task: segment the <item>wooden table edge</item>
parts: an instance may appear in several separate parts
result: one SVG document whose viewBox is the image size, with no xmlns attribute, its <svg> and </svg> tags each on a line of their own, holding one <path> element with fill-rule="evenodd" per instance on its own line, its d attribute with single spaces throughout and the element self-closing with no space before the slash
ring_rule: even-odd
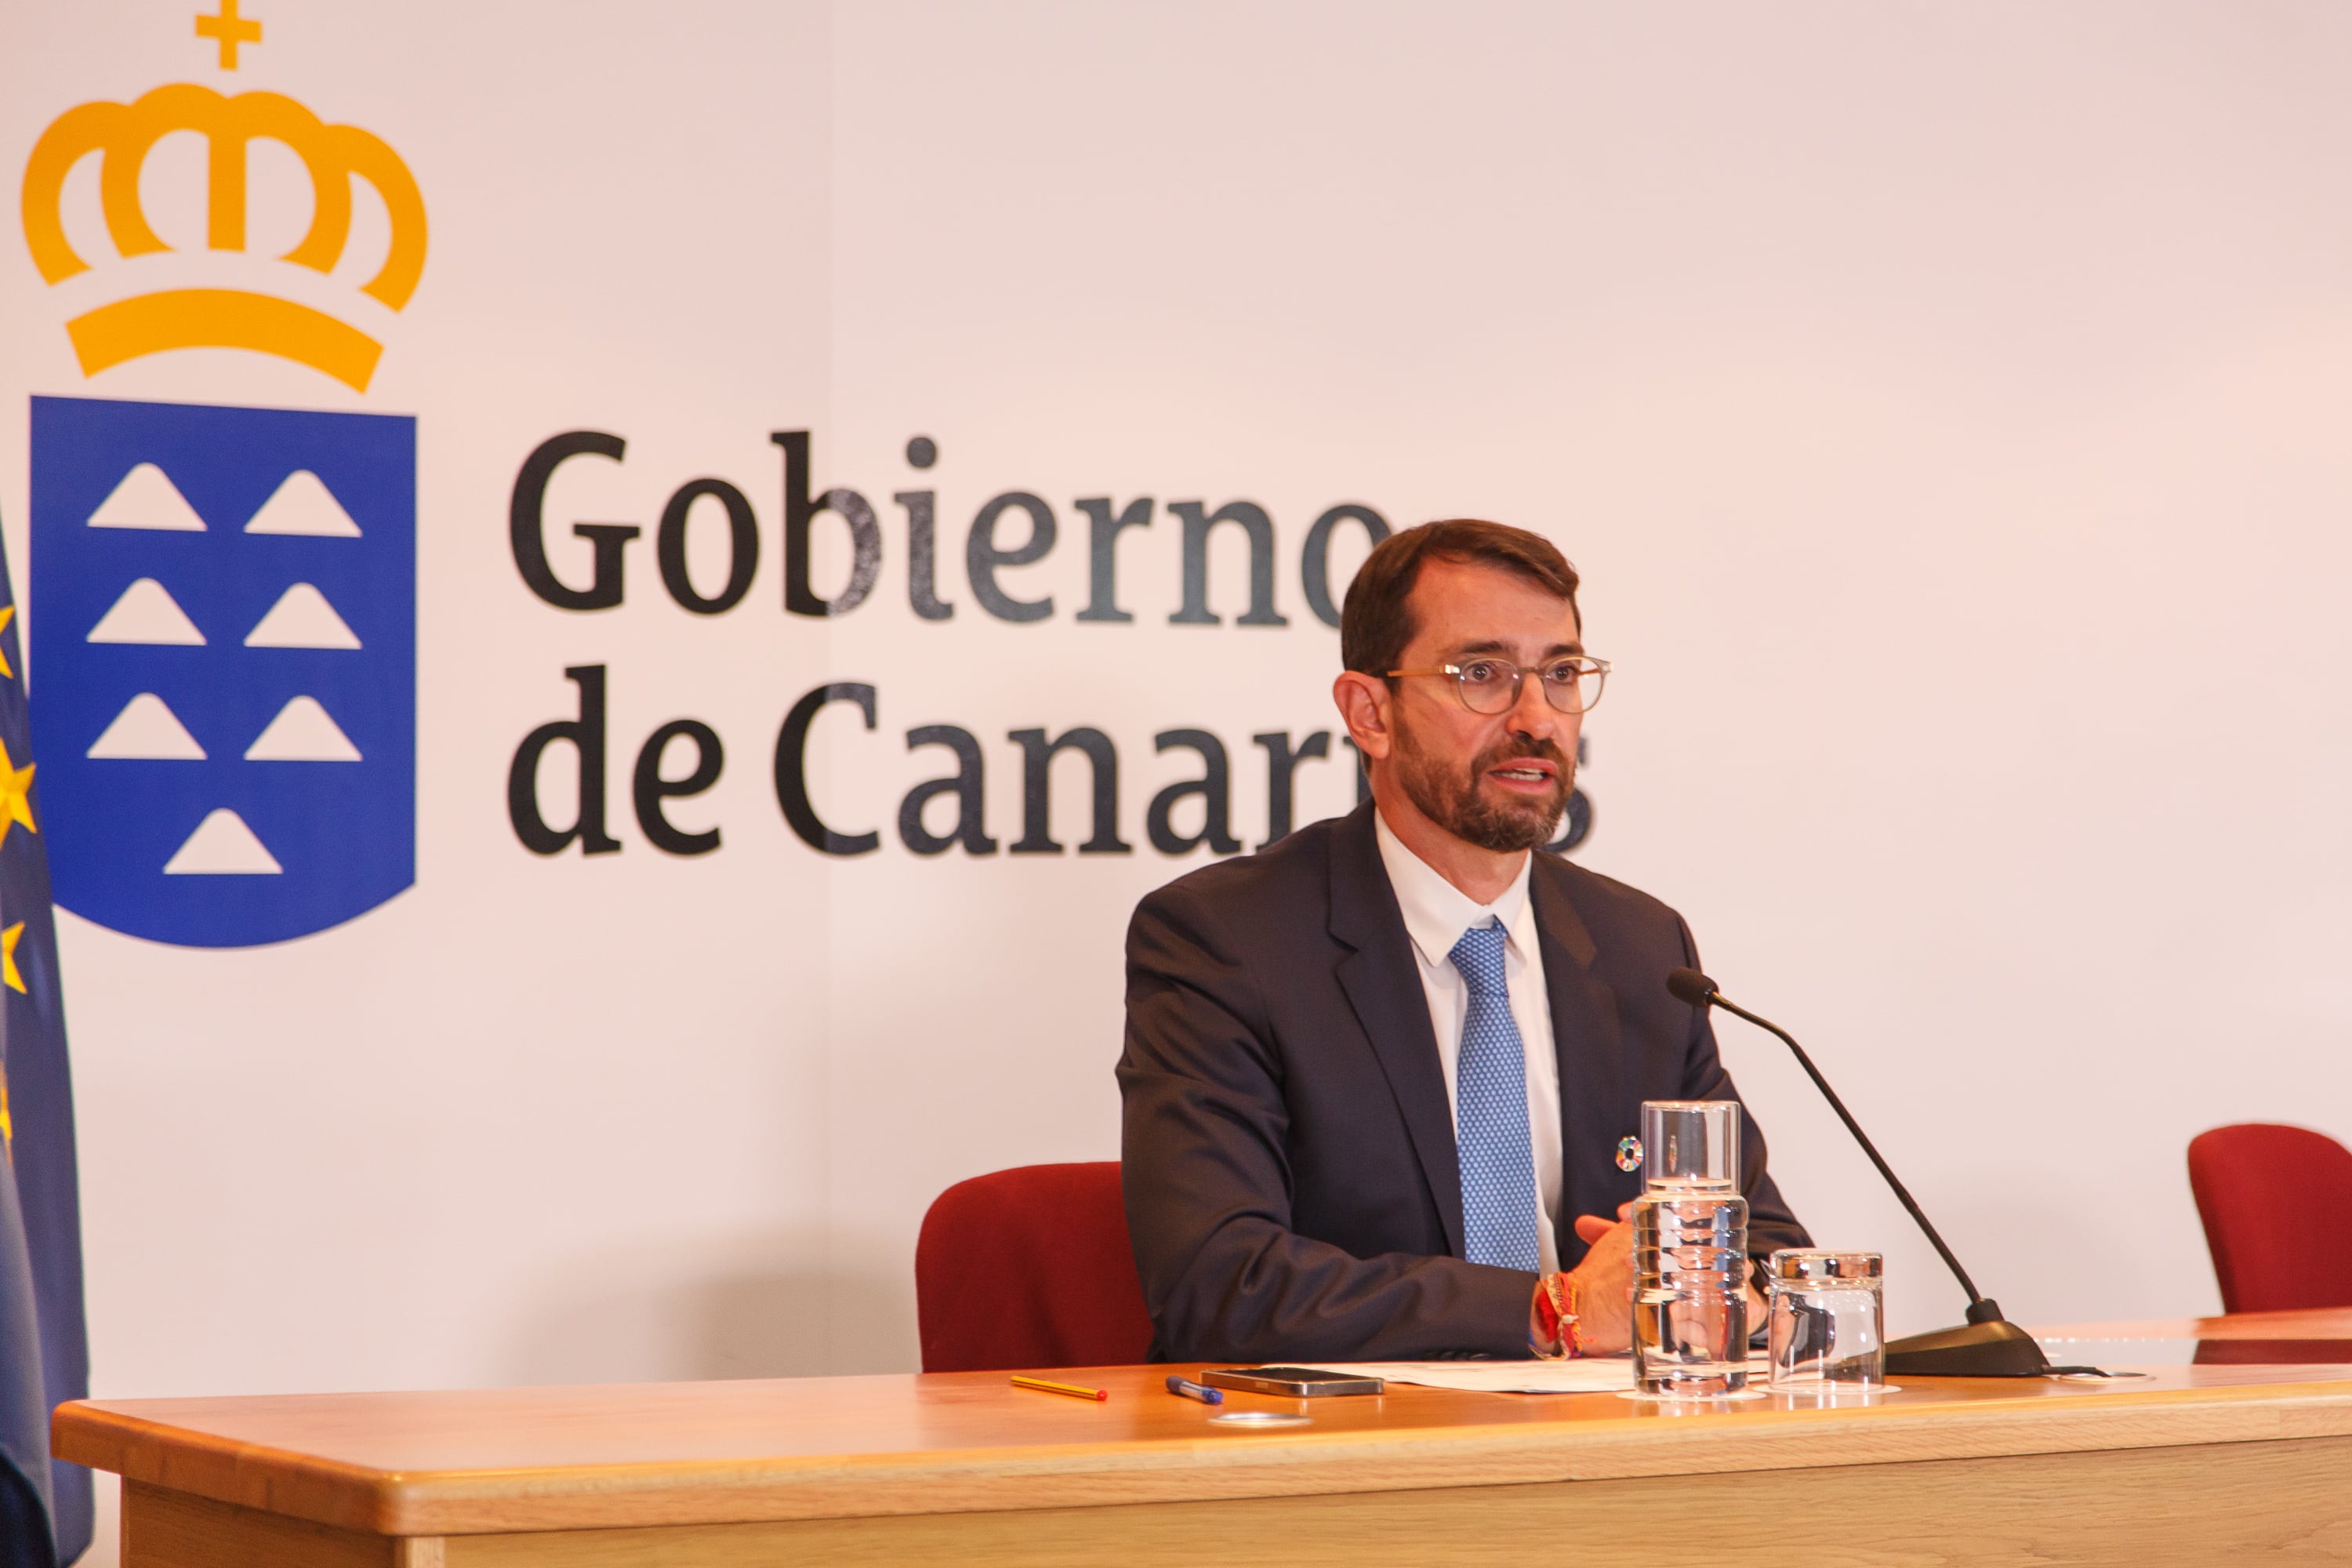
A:
<svg viewBox="0 0 2352 1568">
<path fill-rule="evenodd" d="M 2194 1318 L 2100 1321 L 2034 1327 L 2032 1332 L 2040 1340 L 2114 1341 L 2157 1340 L 2338 1340 L 2352 1337 L 2352 1308 L 2301 1308 Z"/>
<path fill-rule="evenodd" d="M 2035 1396 L 1947 1405 L 1807 1412 L 1730 1412 L 1706 1417 L 1704 1429 L 1654 1417 L 1294 1434 L 1255 1434 L 922 1453 L 415 1472 L 387 1471 L 185 1431 L 85 1401 L 58 1407 L 54 1424 L 57 1456 L 150 1485 L 382 1536 L 429 1536 L 655 1525 L 718 1524 L 1532 1484 L 2352 1436 L 2352 1385 L 2319 1381 L 2216 1388 L 2085 1393 L 2059 1401 Z"/>
</svg>

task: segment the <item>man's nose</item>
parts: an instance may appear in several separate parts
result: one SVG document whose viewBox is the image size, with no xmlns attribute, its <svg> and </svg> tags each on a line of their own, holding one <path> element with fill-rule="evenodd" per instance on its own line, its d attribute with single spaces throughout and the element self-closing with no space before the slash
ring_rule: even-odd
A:
<svg viewBox="0 0 2352 1568">
<path fill-rule="evenodd" d="M 1507 727 L 1514 733 L 1538 739 L 1549 739 L 1558 733 L 1564 716 L 1549 703 L 1540 675 L 1531 671 L 1522 674 L 1517 699 L 1507 716 Z"/>
</svg>

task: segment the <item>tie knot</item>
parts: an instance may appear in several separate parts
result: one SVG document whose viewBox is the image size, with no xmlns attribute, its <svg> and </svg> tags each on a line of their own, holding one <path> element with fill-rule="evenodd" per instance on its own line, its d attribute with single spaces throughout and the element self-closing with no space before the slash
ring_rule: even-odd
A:
<svg viewBox="0 0 2352 1568">
<path fill-rule="evenodd" d="M 1474 994 L 1495 994 L 1506 992 L 1505 960 L 1507 932 L 1492 916 L 1486 921 L 1465 931 L 1451 952 L 1450 958 Z"/>
</svg>

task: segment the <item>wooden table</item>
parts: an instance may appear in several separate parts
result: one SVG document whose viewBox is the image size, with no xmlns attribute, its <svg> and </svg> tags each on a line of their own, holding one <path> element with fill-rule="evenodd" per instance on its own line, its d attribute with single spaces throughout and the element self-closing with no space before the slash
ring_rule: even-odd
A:
<svg viewBox="0 0 2352 1568">
<path fill-rule="evenodd" d="M 1250 1434 L 1210 1426 L 1211 1409 L 1163 1392 L 1164 1367 L 1055 1373 L 1112 1391 L 1103 1405 L 1014 1390 L 1003 1373 L 855 1377 L 560 1389 L 78 1402 L 55 1415 L 59 1455 L 124 1476 L 124 1568 L 394 1568 L 824 1563 L 2310 1563 L 2352 1560 L 2352 1365 L 2176 1365 L 2133 1384 L 1918 1379 L 1869 1405 L 1814 1409 L 1779 1398 L 1685 1413 L 1608 1395 L 1512 1396 L 1395 1387 L 1386 1396 L 1317 1402 L 1312 1426 Z M 2078 1336 L 2352 1342 L 2352 1312 L 2076 1328 Z M 1234 1394 L 1227 1407 L 1307 1408 L 1303 1403 Z"/>
</svg>

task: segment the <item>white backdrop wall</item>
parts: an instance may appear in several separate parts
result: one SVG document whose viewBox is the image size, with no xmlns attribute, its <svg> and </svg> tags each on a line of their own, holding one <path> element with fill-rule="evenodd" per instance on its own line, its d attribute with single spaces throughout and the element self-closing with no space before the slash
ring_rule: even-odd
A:
<svg viewBox="0 0 2352 1568">
<path fill-rule="evenodd" d="M 1232 754 L 1234 832 L 1254 848 L 1267 823 L 1264 732 L 1327 731 L 1338 637 L 1306 605 L 1298 551 L 1324 508 L 1495 516 L 1546 531 L 1584 570 L 1589 642 L 1619 665 L 1583 776 L 1597 824 L 1580 858 L 1677 904 L 1731 993 L 1797 1027 L 2012 1315 L 2044 1321 L 2210 1310 L 2217 1301 L 2181 1167 L 2188 1137 L 2234 1118 L 2352 1129 L 2339 952 L 2352 919 L 2343 795 L 2352 373 L 2351 19 L 2329 5 L 1366 6 L 268 4 L 235 73 L 191 35 L 185 1 L 0 8 L 0 163 L 16 168 L 64 110 L 176 81 L 281 92 L 384 139 L 412 169 L 432 220 L 423 285 L 397 316 L 357 299 L 388 231 L 372 195 L 331 279 L 273 260 L 304 233 L 310 190 L 284 148 L 255 144 L 250 250 L 206 252 L 201 141 L 166 138 L 141 186 L 169 254 L 115 260 L 88 163 L 67 184 L 67 224 L 95 275 L 48 288 L 18 247 L 1 260 L 0 517 L 24 583 L 30 395 L 407 413 L 418 419 L 417 879 L 348 924 L 270 947 L 170 947 L 65 918 L 98 1388 L 115 1394 L 813 1373 L 913 1366 L 912 1237 L 929 1198 L 960 1177 L 1017 1163 L 1116 1155 L 1121 932 L 1135 898 L 1209 857 L 1155 852 L 1143 818 L 1153 791 L 1201 770 L 1155 733 L 1209 730 Z M 368 390 L 241 350 L 178 350 L 84 376 L 62 327 L 75 310 L 174 278 L 337 300 L 386 346 Z M 1954 1319 L 1957 1295 L 1775 1045 L 1731 1026 L 1724 1039 L 1792 1199 L 1823 1241 L 1885 1248 L 1897 1328 Z M 508 822 L 506 770 L 527 731 L 578 711 L 567 666 L 608 669 L 611 854 L 534 856 Z M 832 620 L 785 613 L 779 430 L 812 432 L 815 489 L 850 485 L 874 503 L 884 548 L 871 599 Z M 588 580 L 574 520 L 637 522 L 618 607 L 571 613 L 532 595 L 509 550 L 509 492 L 539 442 L 574 428 L 623 436 L 627 456 L 560 469 L 545 516 L 558 574 Z M 1023 855 L 1020 729 L 1088 724 L 1118 744 L 1121 855 Z M 762 542 L 751 594 L 723 616 L 690 616 L 663 591 L 651 536 L 667 496 L 702 475 L 741 487 Z M 896 832 L 899 797 L 953 762 L 905 732 L 941 723 L 979 739 L 994 855 L 913 855 Z M 679 716 L 724 739 L 719 782 L 668 811 L 722 847 L 684 858 L 646 843 L 628 804 L 637 743 Z M 1273 517 L 1280 626 L 1235 625 L 1250 587 L 1238 529 L 1214 531 L 1207 626 L 1168 623 L 1181 601 L 1180 501 L 1245 499 Z M 872 685 L 877 727 L 829 705 L 811 740 L 815 805 L 872 854 L 821 856 L 782 820 L 769 766 L 784 710 L 827 681 Z M 1051 616 L 1014 625 L 978 604 L 963 547 L 982 504 L 1016 489 L 1049 503 L 1058 542 L 1002 584 Z M 1119 625 L 1086 622 L 1089 497 L 1156 503 L 1118 546 Z M 906 490 L 936 492 L 940 621 L 910 608 Z M 1085 765 L 1055 764 L 1054 837 L 1087 837 Z M 1341 760 L 1300 768 L 1300 821 L 1349 804 Z M 703 593 L 726 576 L 725 531 L 705 502 L 689 555 Z M 847 528 L 816 522 L 815 591 L 847 582 Z M 573 796 L 560 746 L 541 781 L 551 822 Z M 46 628 L 29 605 L 35 711 Z M 1341 528 L 1335 584 L 1363 549 Z"/>
</svg>

